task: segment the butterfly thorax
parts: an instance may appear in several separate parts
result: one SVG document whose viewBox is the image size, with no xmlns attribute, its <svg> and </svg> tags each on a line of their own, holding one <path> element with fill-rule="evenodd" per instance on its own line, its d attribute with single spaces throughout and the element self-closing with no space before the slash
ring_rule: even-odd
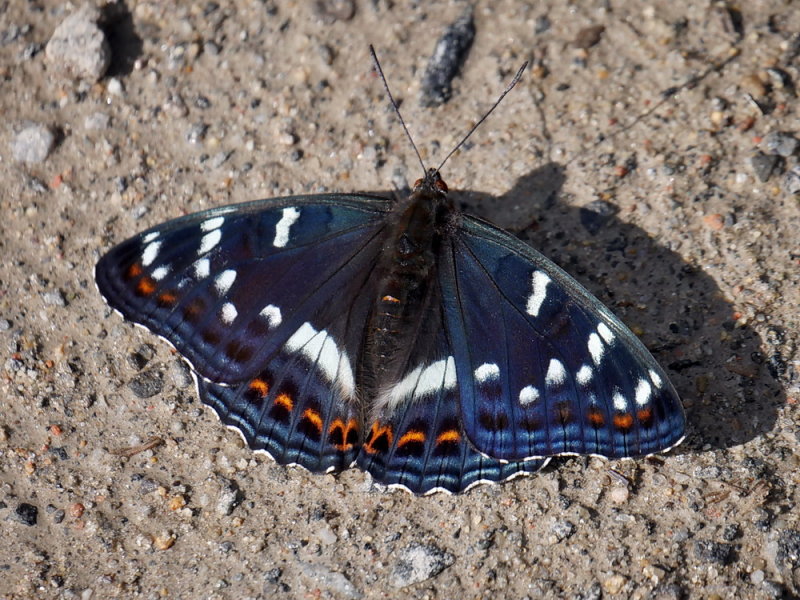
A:
<svg viewBox="0 0 800 600">
<path fill-rule="evenodd" d="M 383 390 L 394 385 L 410 370 L 417 366 L 409 364 L 412 350 L 418 351 L 419 340 L 432 336 L 425 335 L 431 328 L 441 326 L 436 312 L 436 323 L 431 323 L 432 309 L 438 296 L 436 265 L 438 252 L 450 216 L 454 209 L 446 194 L 447 188 L 436 170 L 430 168 L 425 178 L 416 182 L 413 193 L 397 202 L 387 223 L 381 254 L 375 272 L 376 292 L 365 333 L 365 344 L 359 371 L 362 398 L 374 399 Z"/>
</svg>

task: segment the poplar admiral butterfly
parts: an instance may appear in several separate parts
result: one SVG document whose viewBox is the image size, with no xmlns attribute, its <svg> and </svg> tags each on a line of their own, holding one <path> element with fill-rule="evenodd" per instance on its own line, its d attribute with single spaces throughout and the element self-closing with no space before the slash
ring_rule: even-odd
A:
<svg viewBox="0 0 800 600">
<path fill-rule="evenodd" d="M 541 469 L 552 456 L 589 454 L 612 458 L 644 456 L 671 448 L 684 438 L 685 418 L 681 402 L 663 370 L 629 329 L 562 269 L 520 240 L 484 221 L 458 211 L 438 171 L 519 80 L 525 64 L 495 104 L 438 168 L 426 169 L 408 197 L 391 199 L 362 194 L 322 194 L 269 199 L 214 209 L 160 224 L 118 245 L 103 256 L 96 266 L 96 286 L 112 308 L 170 342 L 191 366 L 201 400 L 213 408 L 224 424 L 239 431 L 252 449 L 265 452 L 281 464 L 298 464 L 313 472 L 336 472 L 357 465 L 379 482 L 421 494 L 438 491 L 459 492 L 483 482 L 501 481 Z M 391 102 L 397 108 L 372 48 L 371 52 Z"/>
</svg>

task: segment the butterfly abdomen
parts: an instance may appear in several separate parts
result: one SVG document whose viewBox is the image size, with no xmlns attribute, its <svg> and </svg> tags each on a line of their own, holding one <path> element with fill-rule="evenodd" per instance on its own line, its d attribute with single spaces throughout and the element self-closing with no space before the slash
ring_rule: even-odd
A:
<svg viewBox="0 0 800 600">
<path fill-rule="evenodd" d="M 376 271 L 376 292 L 368 323 L 359 380 L 363 397 L 374 398 L 382 390 L 395 384 L 409 371 L 418 366 L 410 364 L 410 353 L 422 327 L 428 326 L 423 320 L 436 293 L 436 259 L 441 238 L 441 206 L 447 202 L 443 192 L 422 184 L 403 202 L 398 204 L 386 232 L 381 256 Z"/>
</svg>

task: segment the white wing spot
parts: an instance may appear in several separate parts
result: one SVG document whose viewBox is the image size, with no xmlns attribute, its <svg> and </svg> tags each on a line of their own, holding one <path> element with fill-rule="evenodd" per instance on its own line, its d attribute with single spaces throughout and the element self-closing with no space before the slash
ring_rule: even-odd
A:
<svg viewBox="0 0 800 600">
<path fill-rule="evenodd" d="M 593 372 L 592 368 L 588 365 L 583 365 L 578 371 L 576 375 L 576 379 L 580 386 L 585 386 L 592 380 Z"/>
<path fill-rule="evenodd" d="M 143 243 L 149 243 L 153 241 L 159 237 L 160 233 L 157 231 L 146 234 L 143 238 Z"/>
<path fill-rule="evenodd" d="M 538 400 L 540 396 L 538 389 L 531 385 L 529 385 L 521 389 L 519 396 L 519 402 L 522 407 L 526 407 Z"/>
<path fill-rule="evenodd" d="M 170 271 L 169 267 L 162 266 L 155 269 L 151 274 L 152 278 L 157 281 L 161 281 Z"/>
<path fill-rule="evenodd" d="M 627 412 L 628 408 L 628 401 L 619 391 L 615 391 L 612 396 L 613 405 L 616 410 L 620 412 Z"/>
<path fill-rule="evenodd" d="M 317 332 L 310 323 L 306 322 L 287 340 L 285 346 L 288 351 L 295 352 L 302 348 L 315 336 Z"/>
<path fill-rule="evenodd" d="M 277 327 L 281 324 L 282 320 L 282 314 L 280 310 L 277 306 L 271 304 L 263 308 L 259 314 L 268 321 L 270 329 L 273 329 Z"/>
<path fill-rule="evenodd" d="M 388 388 L 384 393 L 380 394 L 375 404 L 378 407 L 392 410 L 410 399 L 418 399 L 441 390 L 445 391 L 453 389 L 457 386 L 457 379 L 454 358 L 450 357 L 436 361 L 426 366 L 419 366 L 405 376 L 396 384 Z"/>
<path fill-rule="evenodd" d="M 348 399 L 355 398 L 355 385 L 354 376 L 349 359 L 344 351 L 339 349 L 334 339 L 325 330 L 317 331 L 310 323 L 306 322 L 286 341 L 285 348 L 291 352 L 300 352 L 311 361 L 316 363 L 328 381 L 337 385 L 340 392 Z"/>
<path fill-rule="evenodd" d="M 150 242 L 145 248 L 142 254 L 142 265 L 146 267 L 153 263 L 157 256 L 161 246 L 161 242 Z"/>
<path fill-rule="evenodd" d="M 194 264 L 194 271 L 196 279 L 203 279 L 209 276 L 210 272 L 210 263 L 209 259 L 203 259 L 197 260 Z"/>
<path fill-rule="evenodd" d="M 229 325 L 235 320 L 239 313 L 233 303 L 224 303 L 221 309 L 221 317 L 224 323 Z"/>
<path fill-rule="evenodd" d="M 484 383 L 490 380 L 498 379 L 500 374 L 500 370 L 497 364 L 489 363 L 485 363 L 475 369 L 474 374 L 476 380 L 480 383 Z"/>
<path fill-rule="evenodd" d="M 595 332 L 589 335 L 588 344 L 588 349 L 591 355 L 593 362 L 598 366 L 600 365 L 605 350 L 601 339 Z"/>
<path fill-rule="evenodd" d="M 526 312 L 532 316 L 537 317 L 546 297 L 546 287 L 551 280 L 548 275 L 541 271 L 535 271 L 532 276 L 532 291 L 527 301 Z"/>
<path fill-rule="evenodd" d="M 659 375 L 658 373 L 651 369 L 648 373 L 653 383 L 656 387 L 656 388 L 660 388 L 663 384 L 662 379 Z"/>
<path fill-rule="evenodd" d="M 292 207 L 288 207 L 283 209 L 281 218 L 276 225 L 276 231 L 273 243 L 274 247 L 285 247 L 289 241 L 290 227 L 296 222 L 300 215 L 300 211 L 296 208 Z"/>
<path fill-rule="evenodd" d="M 559 385 L 565 382 L 567 374 L 563 364 L 556 359 L 551 359 L 548 368 L 545 380 L 546 385 L 554 386 Z"/>
<path fill-rule="evenodd" d="M 224 224 L 225 218 L 220 216 L 209 219 L 203 222 L 200 226 L 201 230 L 205 232 L 209 232 L 219 228 Z"/>
<path fill-rule="evenodd" d="M 635 392 L 635 401 L 637 405 L 642 406 L 646 405 L 649 402 L 652 391 L 651 385 L 648 381 L 644 379 L 640 379 L 636 387 Z"/>
<path fill-rule="evenodd" d="M 235 270 L 230 269 L 225 271 L 224 271 L 217 276 L 215 280 L 215 286 L 219 295 L 223 295 L 227 293 L 235 281 L 237 275 Z"/>
<path fill-rule="evenodd" d="M 199 257 L 207 253 L 215 247 L 220 241 L 223 233 L 218 229 L 216 229 L 203 236 L 200 247 L 197 253 Z"/>
<path fill-rule="evenodd" d="M 606 343 L 610 344 L 614 341 L 615 337 L 613 333 L 606 324 L 601 322 L 598 326 L 597 330 L 600 335 Z"/>
</svg>

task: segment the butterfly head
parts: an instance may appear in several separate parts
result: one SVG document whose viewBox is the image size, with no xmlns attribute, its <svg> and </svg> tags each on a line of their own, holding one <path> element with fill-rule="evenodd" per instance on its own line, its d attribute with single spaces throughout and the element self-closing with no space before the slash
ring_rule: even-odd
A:
<svg viewBox="0 0 800 600">
<path fill-rule="evenodd" d="M 413 184 L 414 191 L 426 191 L 437 192 L 443 195 L 448 192 L 448 186 L 441 177 L 439 170 L 435 168 L 427 168 L 424 178 L 419 179 Z"/>
</svg>

